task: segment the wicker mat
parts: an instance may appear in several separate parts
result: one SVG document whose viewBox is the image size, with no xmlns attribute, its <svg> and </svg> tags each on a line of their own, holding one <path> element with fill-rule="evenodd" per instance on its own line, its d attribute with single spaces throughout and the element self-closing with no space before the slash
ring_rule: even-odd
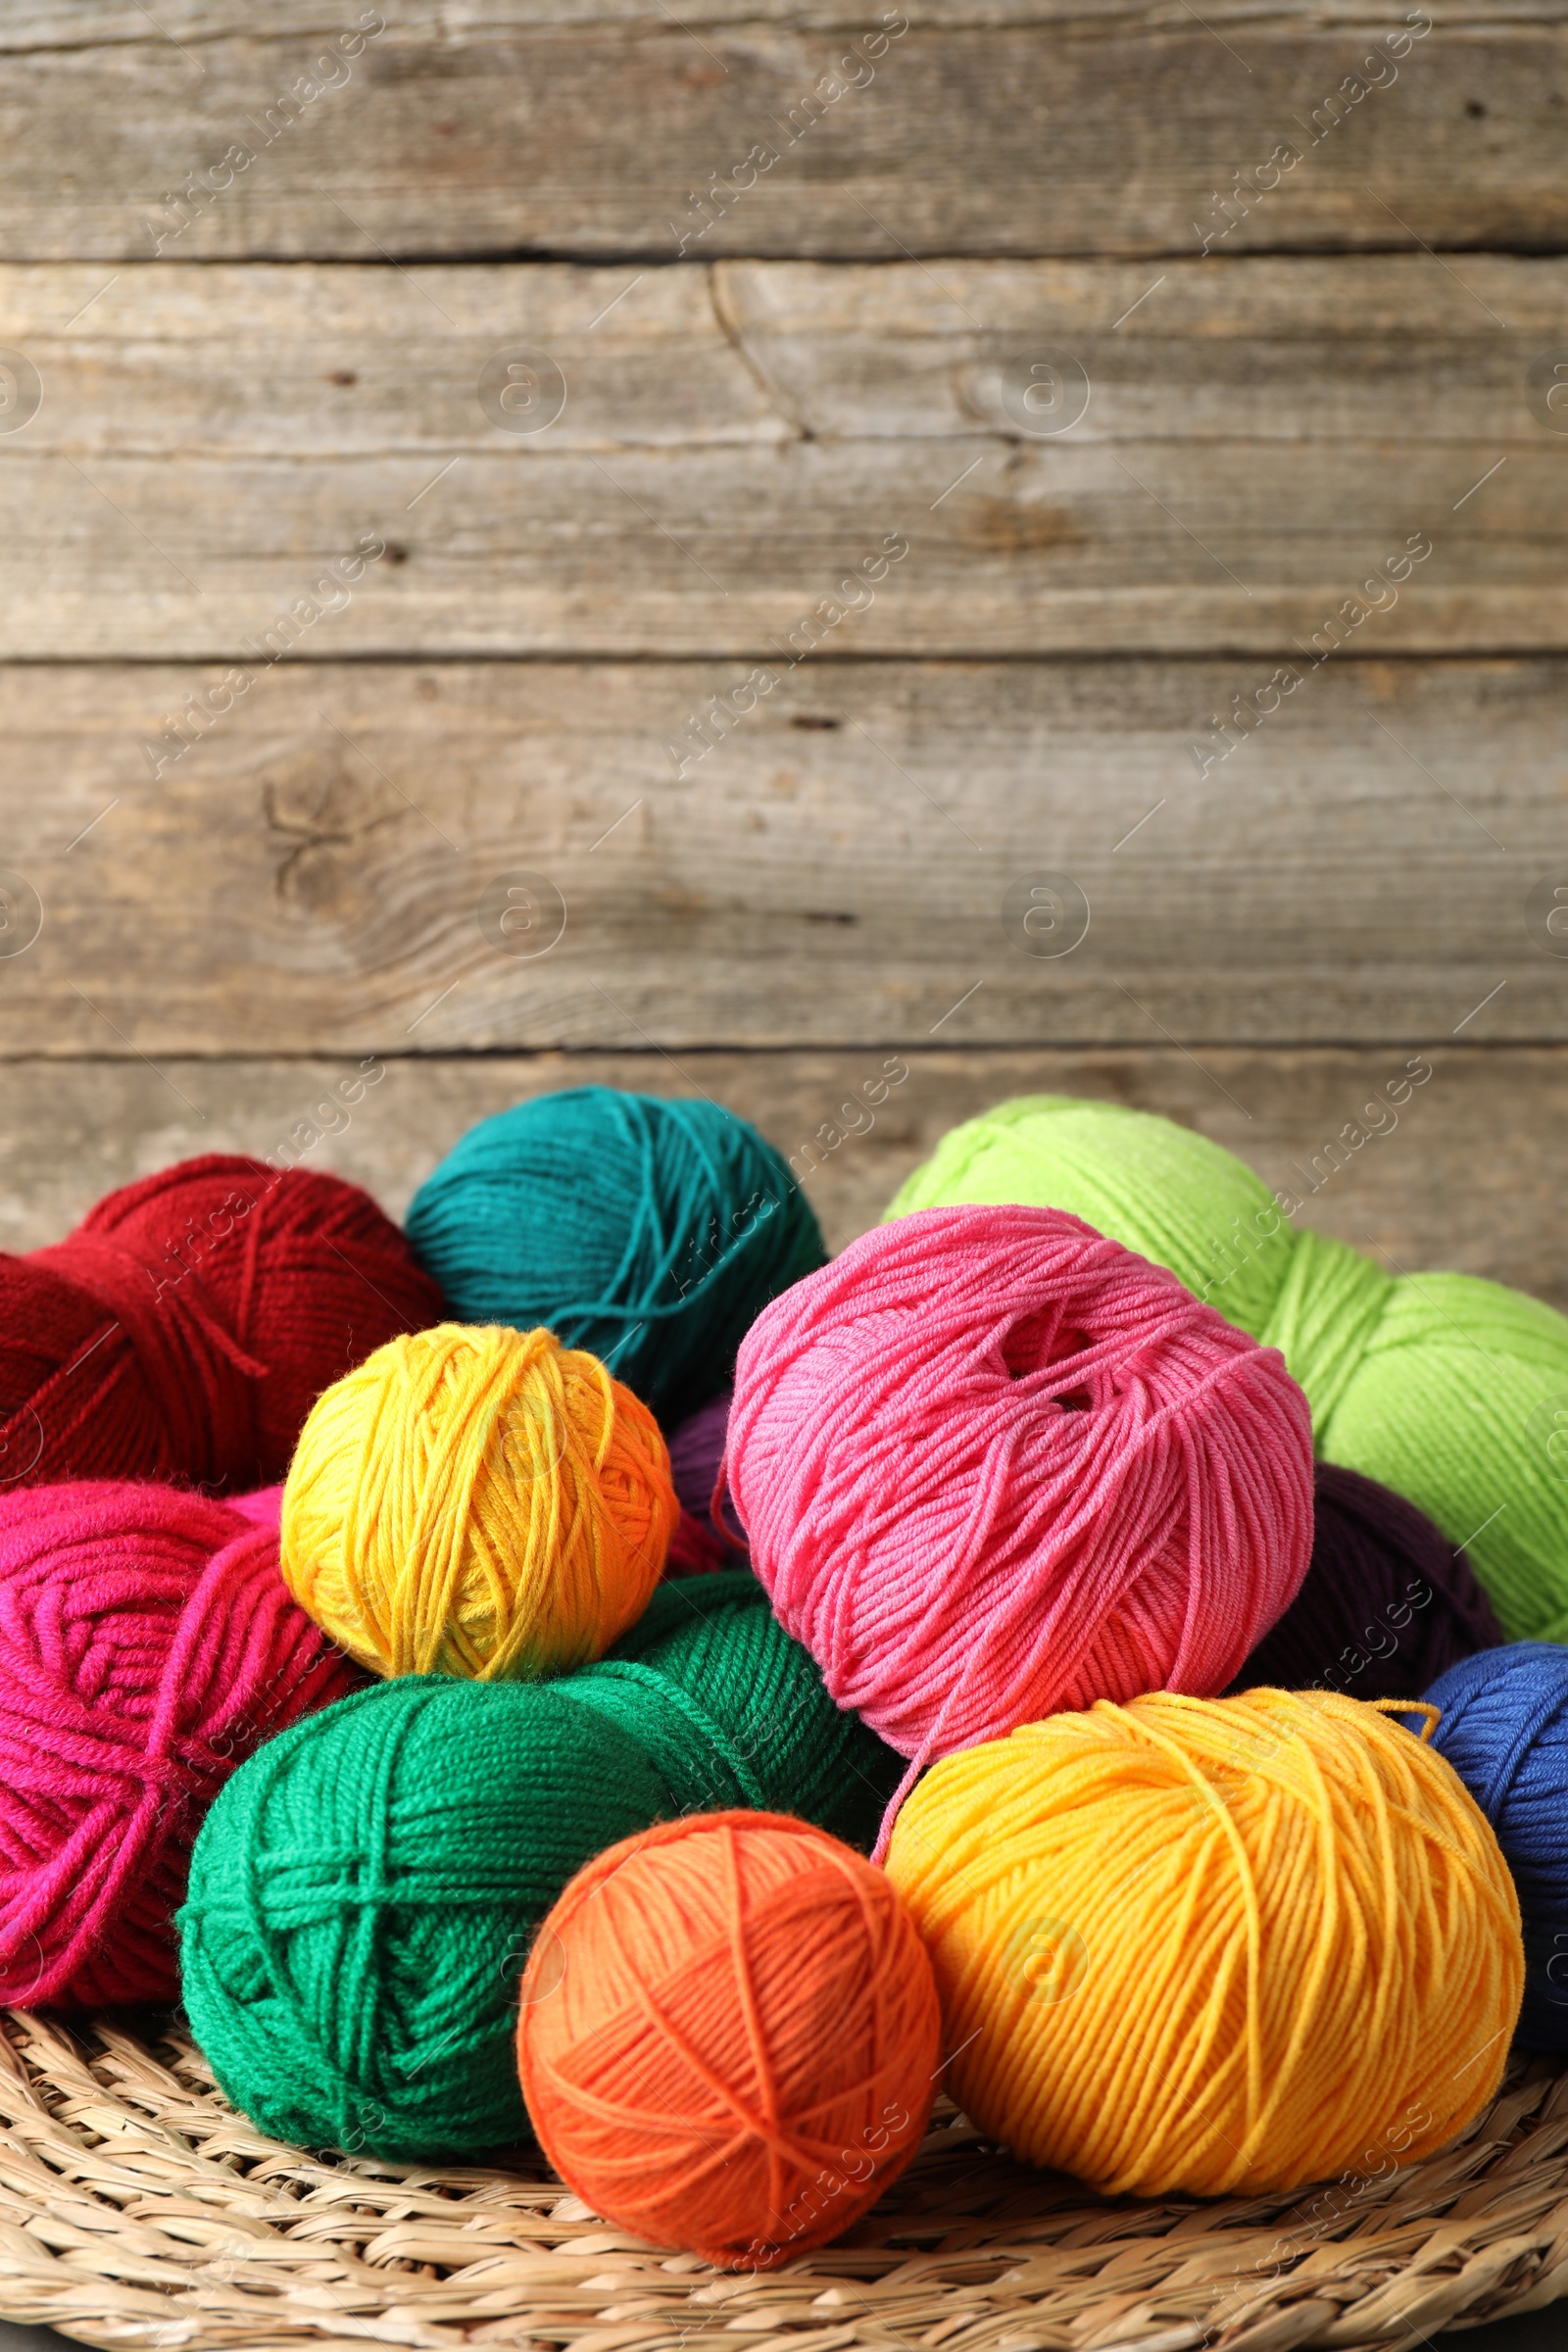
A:
<svg viewBox="0 0 1568 2352">
<path fill-rule="evenodd" d="M 12 2012 L 0 2040 L 0 2317 L 51 2325 L 87 2343 L 172 2347 L 570 2346 L 577 2352 L 665 2352 L 743 2339 L 752 2352 L 865 2346 L 989 2352 L 1137 2346 L 1140 2352 L 1295 2352 L 1296 2347 L 1415 2346 L 1439 2328 L 1539 2307 L 1568 2291 L 1568 2075 L 1556 2061 L 1515 2061 L 1499 2098 L 1456 2147 L 1403 2173 L 1378 2166 L 1290 2198 L 1105 2203 L 1059 2177 L 1031 2173 L 990 2147 L 950 2104 L 941 2109 L 915 2164 L 847 2241 L 766 2276 L 722 2275 L 606 2228 L 537 2163 L 506 2171 L 439 2170 L 306 2155 L 262 2137 L 223 2102 L 192 2044 L 174 2030 L 138 2034 L 103 2021 L 77 2032 Z"/>
</svg>

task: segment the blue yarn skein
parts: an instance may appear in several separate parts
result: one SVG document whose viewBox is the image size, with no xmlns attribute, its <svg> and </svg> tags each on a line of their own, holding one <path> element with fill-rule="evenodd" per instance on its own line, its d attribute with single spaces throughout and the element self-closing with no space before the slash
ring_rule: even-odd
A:
<svg viewBox="0 0 1568 2352">
<path fill-rule="evenodd" d="M 465 1135 L 416 1195 L 407 1218 L 408 1236 L 461 1321 L 550 1327 L 564 1345 L 593 1351 L 669 1425 L 728 1385 L 739 1342 L 766 1301 L 825 1261 L 815 1215 L 783 1158 L 747 1120 L 706 1100 L 666 1099 L 592 1086 L 537 1097 L 480 1122 Z"/>
<path fill-rule="evenodd" d="M 1431 1742 L 1452 1765 L 1491 1823 L 1514 1880 L 1523 1917 L 1527 1967 L 1525 1996 L 1515 2042 L 1538 2051 L 1568 2051 L 1568 1649 L 1553 1643 L 1521 1642 L 1481 1652 L 1450 1667 L 1426 1690 L 1425 1699 L 1443 1710 Z"/>
</svg>

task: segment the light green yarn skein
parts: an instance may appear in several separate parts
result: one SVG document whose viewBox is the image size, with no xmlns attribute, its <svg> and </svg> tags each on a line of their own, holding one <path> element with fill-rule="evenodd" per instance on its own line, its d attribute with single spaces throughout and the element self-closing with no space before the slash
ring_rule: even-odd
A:
<svg viewBox="0 0 1568 2352">
<path fill-rule="evenodd" d="M 1392 1275 L 1347 1245 L 1293 1225 L 1264 1182 L 1221 1147 L 1166 1119 L 1112 1104 L 1055 1096 L 1009 1101 L 951 1131 L 894 1198 L 888 1217 L 941 1204 L 1014 1202 L 1062 1208 L 1170 1270 L 1254 1339 L 1279 1347 L 1312 1405 L 1316 1451 L 1323 1459 L 1362 1472 L 1417 1503 L 1454 1543 L 1465 1544 L 1510 1640 L 1568 1641 L 1568 1318 L 1505 1286 L 1458 1273 Z"/>
</svg>

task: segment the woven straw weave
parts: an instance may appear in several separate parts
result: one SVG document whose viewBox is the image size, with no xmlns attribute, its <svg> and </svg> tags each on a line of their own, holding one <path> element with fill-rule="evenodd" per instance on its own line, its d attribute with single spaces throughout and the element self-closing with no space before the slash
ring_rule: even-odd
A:
<svg viewBox="0 0 1568 2352">
<path fill-rule="evenodd" d="M 697 2345 L 764 2352 L 930 2347 L 946 2352 L 1094 2352 L 1123 2345 L 1144 2352 L 1294 2352 L 1297 2347 L 1416 2346 L 1438 2328 L 1538 2307 L 1568 2291 L 1568 2074 L 1554 2061 L 1514 2062 L 1500 2097 L 1455 2148 L 1402 2174 L 1379 2166 L 1291 2198 L 1104 2203 L 1060 2178 L 1027 2172 L 991 2147 L 947 2104 L 911 2169 L 847 2241 L 762 2277 L 717 2274 L 689 2257 L 669 2257 L 597 2221 L 543 2169 L 445 2171 L 306 2155 L 262 2137 L 220 2097 L 195 2048 L 175 2031 L 145 2037 L 104 2021 L 78 2033 L 13 2012 L 0 2034 L 0 2314 L 102 2345 L 293 2347 L 573 2346 L 575 2352 L 677 2352 Z"/>
</svg>

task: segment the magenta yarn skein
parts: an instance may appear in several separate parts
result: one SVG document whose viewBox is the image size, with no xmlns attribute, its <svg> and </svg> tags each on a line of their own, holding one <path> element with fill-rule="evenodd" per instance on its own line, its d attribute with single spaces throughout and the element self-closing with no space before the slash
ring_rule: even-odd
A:
<svg viewBox="0 0 1568 2352">
<path fill-rule="evenodd" d="M 282 1484 L 275 1484 L 247 1494 L 222 1497 L 227 1506 L 252 1524 L 271 1528 L 274 1532 L 279 1530 L 283 1490 Z"/>
<path fill-rule="evenodd" d="M 294 1602 L 280 1575 L 277 1487 L 228 1503 L 158 1483 L 104 1481 L 22 1488 L 0 1497 L 0 2001 L 24 2006 L 83 2007 L 172 2000 L 178 1985 L 173 1915 L 183 1897 L 189 1847 L 206 1808 L 231 1772 L 270 1735 L 358 1687 L 364 1678 Z"/>
<path fill-rule="evenodd" d="M 756 1567 L 782 1624 L 813 1653 L 832 1696 L 918 1765 L 1054 1712 L 1165 1688 L 1206 1696 L 1225 1689 L 1262 1633 L 1292 1601 L 1307 1567 L 1312 1532 L 1311 1428 L 1306 1401 L 1276 1349 L 1258 1347 L 1160 1269 L 1062 1211 L 1015 1206 L 952 1206 L 922 1211 L 876 1229 L 767 1305 L 741 1346 L 725 1467 Z"/>
</svg>

